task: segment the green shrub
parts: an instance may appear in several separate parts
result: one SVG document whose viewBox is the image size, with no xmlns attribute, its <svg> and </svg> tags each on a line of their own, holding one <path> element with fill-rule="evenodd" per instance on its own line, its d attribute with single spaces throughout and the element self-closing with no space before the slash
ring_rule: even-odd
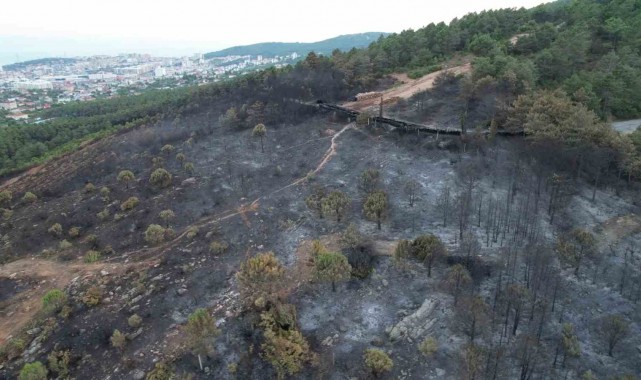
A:
<svg viewBox="0 0 641 380">
<path fill-rule="evenodd" d="M 22 200 L 24 203 L 28 203 L 27 204 L 36 202 L 38 199 L 38 198 L 34 193 L 30 192 L 26 192 L 23 197 Z"/>
<path fill-rule="evenodd" d="M 314 276 L 317 281 L 331 282 L 332 290 L 336 291 L 335 283 L 339 281 L 349 280 L 352 269 L 346 257 L 342 253 L 326 252 L 320 252 L 314 259 Z"/>
<path fill-rule="evenodd" d="M 430 66 L 423 67 L 415 69 L 414 69 L 408 72 L 408 77 L 412 79 L 417 79 L 426 75 L 443 69 L 441 65 L 432 65 Z"/>
<path fill-rule="evenodd" d="M 116 348 L 123 350 L 126 344 L 126 335 L 122 333 L 117 329 L 115 329 L 110 339 L 111 345 Z"/>
<path fill-rule="evenodd" d="M 167 227 L 169 227 L 169 221 L 175 217 L 175 215 L 173 211 L 169 209 L 165 209 L 167 210 L 163 210 L 159 213 L 159 217 L 164 221 L 165 221 Z"/>
<path fill-rule="evenodd" d="M 355 224 L 351 223 L 341 235 L 341 239 L 340 240 L 342 247 L 351 249 L 355 249 L 358 245 L 362 243 L 364 239 L 358 230 Z"/>
<path fill-rule="evenodd" d="M 26 343 L 23 339 L 19 338 L 13 338 L 7 343 L 6 348 L 6 356 L 10 359 L 20 356 L 25 349 L 26 347 Z"/>
<path fill-rule="evenodd" d="M 67 296 L 62 290 L 58 289 L 52 289 L 47 292 L 43 297 L 42 302 L 43 310 L 47 313 L 54 313 L 60 310 L 67 300 Z"/>
<path fill-rule="evenodd" d="M 0 213 L 1 213 L 3 219 L 5 220 L 9 220 L 13 215 L 13 211 L 9 209 L 0 209 Z"/>
<path fill-rule="evenodd" d="M 146 380 L 169 380 L 174 377 L 174 373 L 170 365 L 163 361 L 159 361 L 161 362 L 156 363 L 154 369 L 147 374 Z"/>
<path fill-rule="evenodd" d="M 430 337 L 425 338 L 419 345 L 419 350 L 424 356 L 429 357 L 433 356 L 435 354 L 438 349 L 438 343 L 436 339 L 430 336 Z"/>
<path fill-rule="evenodd" d="M 139 327 L 142 323 L 142 318 L 136 314 L 134 314 L 128 318 L 128 325 L 131 327 L 135 328 Z"/>
<path fill-rule="evenodd" d="M 129 188 L 129 184 L 130 182 L 135 180 L 135 176 L 134 173 L 128 170 L 124 170 L 118 173 L 117 179 L 120 183 L 121 182 L 125 183 L 127 189 Z"/>
<path fill-rule="evenodd" d="M 176 156 L 176 160 L 182 163 L 186 158 L 186 156 L 182 153 L 178 153 Z"/>
<path fill-rule="evenodd" d="M 136 197 L 131 197 L 126 200 L 126 201 L 122 203 L 120 207 L 122 211 L 128 211 L 133 209 L 138 205 L 139 201 L 140 200 Z"/>
<path fill-rule="evenodd" d="M 62 251 L 69 249 L 73 246 L 72 243 L 71 243 L 65 239 L 66 240 L 62 240 L 59 244 L 59 249 Z"/>
<path fill-rule="evenodd" d="M 63 230 L 63 229 L 60 223 L 54 223 L 48 230 L 48 232 L 52 235 L 59 238 L 60 237 L 62 236 Z"/>
<path fill-rule="evenodd" d="M 67 378 L 69 371 L 69 365 L 71 360 L 71 356 L 69 350 L 52 351 L 48 356 L 48 363 L 49 369 L 58 374 L 59 378 Z"/>
<path fill-rule="evenodd" d="M 85 185 L 84 190 L 85 193 L 91 193 L 95 192 L 96 188 L 97 187 L 90 182 Z"/>
<path fill-rule="evenodd" d="M 156 168 L 152 173 L 150 177 L 149 182 L 153 185 L 159 187 L 166 187 L 170 185 L 172 181 L 172 175 L 166 170 L 162 168 Z"/>
<path fill-rule="evenodd" d="M 144 234 L 145 241 L 151 244 L 158 244 L 163 242 L 165 238 L 165 228 L 159 225 L 155 224 L 151 224 L 147 229 Z"/>
<path fill-rule="evenodd" d="M 10 203 L 12 199 L 12 194 L 11 192 L 7 190 L 2 190 L 4 191 L 0 191 L 0 205 L 5 205 Z"/>
<path fill-rule="evenodd" d="M 104 201 L 108 201 L 109 197 L 109 196 L 111 192 L 109 188 L 105 186 L 103 186 L 100 190 L 100 194 Z"/>
<path fill-rule="evenodd" d="M 287 329 L 282 328 L 282 325 L 278 321 L 278 311 L 272 312 L 263 312 L 261 315 L 261 325 L 264 329 L 264 342 L 261 346 L 262 352 L 261 356 L 274 367 L 278 379 L 283 379 L 288 375 L 293 375 L 301 371 L 306 363 L 310 363 L 316 361 L 316 356 L 310 349 L 309 344 L 303 335 L 297 330 L 291 326 Z M 284 307 L 286 319 L 291 324 L 294 317 L 290 314 L 296 309 Z"/>
<path fill-rule="evenodd" d="M 78 227 L 71 227 L 68 232 L 68 236 L 72 238 L 77 238 L 80 234 L 80 228 Z"/>
<path fill-rule="evenodd" d="M 199 232 L 199 228 L 195 226 L 193 226 L 189 228 L 186 235 L 188 239 L 192 239 L 196 237 L 197 236 Z"/>
<path fill-rule="evenodd" d="M 36 362 L 28 363 L 24 365 L 20 372 L 18 379 L 21 380 L 46 380 L 48 371 L 44 365 L 37 361 Z"/>
<path fill-rule="evenodd" d="M 227 243 L 223 241 L 213 241 L 209 246 L 210 252 L 217 255 L 224 253 L 228 248 L 229 247 Z"/>
<path fill-rule="evenodd" d="M 99 304 L 101 300 L 102 296 L 102 290 L 96 286 L 92 286 L 86 291 L 82 298 L 83 303 L 88 306 L 94 306 Z"/>
<path fill-rule="evenodd" d="M 371 371 L 374 376 L 377 376 L 383 373 L 391 370 L 393 366 L 393 362 L 391 358 L 383 351 L 379 349 L 367 349 L 364 355 L 364 361 L 367 368 Z"/>
<path fill-rule="evenodd" d="M 93 234 L 88 234 L 85 241 L 91 246 L 91 247 L 96 248 L 99 246 L 99 240 L 97 235 Z"/>
<path fill-rule="evenodd" d="M 94 250 L 91 250 L 87 252 L 84 257 L 84 262 L 87 263 L 93 263 L 98 262 L 101 258 L 101 256 L 99 252 Z"/>
<path fill-rule="evenodd" d="M 175 148 L 174 147 L 174 146 L 170 144 L 166 144 L 161 148 L 161 152 L 165 154 L 169 154 L 173 152 Z"/>
<path fill-rule="evenodd" d="M 188 174 L 192 175 L 194 172 L 195 171 L 194 164 L 190 162 L 188 162 L 183 164 L 183 168 Z"/>
<path fill-rule="evenodd" d="M 106 208 L 104 208 L 101 212 L 97 213 L 97 216 L 100 221 L 105 221 L 110 215 L 110 213 L 108 209 Z"/>
</svg>

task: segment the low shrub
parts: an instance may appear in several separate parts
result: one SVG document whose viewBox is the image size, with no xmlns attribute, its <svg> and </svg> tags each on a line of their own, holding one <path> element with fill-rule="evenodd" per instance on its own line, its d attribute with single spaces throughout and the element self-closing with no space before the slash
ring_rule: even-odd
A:
<svg viewBox="0 0 641 380">
<path fill-rule="evenodd" d="M 43 297 L 42 302 L 43 310 L 47 313 L 54 313 L 59 311 L 67 301 L 67 296 L 62 290 L 58 289 L 52 289 L 47 292 Z"/>
<path fill-rule="evenodd" d="M 210 244 L 209 248 L 211 253 L 216 254 L 216 255 L 223 254 L 228 248 L 229 247 L 227 243 L 223 241 L 215 241 Z"/>
<path fill-rule="evenodd" d="M 30 363 L 26 363 L 21 370 L 18 377 L 19 380 L 46 380 L 48 371 L 44 365 L 37 361 Z"/>
<path fill-rule="evenodd" d="M 87 252 L 84 257 L 84 262 L 87 263 L 93 263 L 98 262 L 101 258 L 100 252 L 93 250 L 91 250 Z"/>
<path fill-rule="evenodd" d="M 121 204 L 120 209 L 123 211 L 129 211 L 133 209 L 138 205 L 139 201 L 140 200 L 136 197 L 131 197 Z"/>
<path fill-rule="evenodd" d="M 429 65 L 431 66 L 422 67 L 411 70 L 408 73 L 408 77 L 412 79 L 417 79 L 431 73 L 438 71 L 442 69 L 442 65 Z"/>
</svg>

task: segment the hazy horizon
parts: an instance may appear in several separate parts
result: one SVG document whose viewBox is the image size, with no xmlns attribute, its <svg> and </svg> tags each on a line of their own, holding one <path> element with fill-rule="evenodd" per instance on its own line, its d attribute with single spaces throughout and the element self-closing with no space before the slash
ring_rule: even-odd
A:
<svg viewBox="0 0 641 380">
<path fill-rule="evenodd" d="M 491 0 L 482 2 L 458 0 L 451 0 L 446 7 L 431 7 L 423 1 L 400 0 L 383 12 L 369 3 L 327 0 L 320 6 L 282 0 L 276 0 L 269 3 L 253 0 L 226 4 L 224 14 L 220 14 L 215 4 L 201 4 L 196 0 L 184 0 L 178 8 L 167 0 L 156 1 L 146 0 L 134 2 L 115 0 L 106 5 L 93 0 L 84 1 L 66 0 L 53 3 L 41 0 L 25 0 L 6 4 L 0 18 L 0 65 L 52 56 L 69 57 L 95 55 L 115 55 L 123 53 L 146 53 L 158 56 L 176 56 L 210 52 L 233 46 L 265 42 L 314 42 L 341 35 L 368 32 L 396 32 L 423 27 L 431 22 L 447 22 L 471 12 L 508 7 L 531 7 L 547 1 L 539 0 Z M 332 27 L 322 27 L 323 23 Z"/>
</svg>

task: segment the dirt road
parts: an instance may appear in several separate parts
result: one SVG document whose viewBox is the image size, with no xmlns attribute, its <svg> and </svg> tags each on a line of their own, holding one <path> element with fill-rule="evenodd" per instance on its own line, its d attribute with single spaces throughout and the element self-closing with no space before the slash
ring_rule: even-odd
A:
<svg viewBox="0 0 641 380">
<path fill-rule="evenodd" d="M 415 94 L 429 89 L 433 87 L 435 79 L 441 74 L 445 72 L 450 72 L 456 74 L 463 74 L 471 71 L 471 63 L 445 69 L 428 74 L 420 78 L 414 80 L 409 78 L 406 74 L 393 74 L 392 76 L 402 84 L 383 91 L 383 100 L 392 98 L 407 99 Z M 371 108 L 375 108 L 379 106 L 380 98 L 374 98 L 358 101 L 344 103 L 343 106 L 357 111 L 362 111 Z"/>
<path fill-rule="evenodd" d="M 7 339 L 22 329 L 42 309 L 42 298 L 46 292 L 54 288 L 63 289 L 77 279 L 100 275 L 101 270 L 111 275 L 122 273 L 129 265 L 117 263 L 103 263 L 87 264 L 78 262 L 70 263 L 63 263 L 40 259 L 24 258 L 0 266 L 0 279 L 5 287 L 3 296 L 0 300 L 0 345 L 4 344 Z"/>
</svg>

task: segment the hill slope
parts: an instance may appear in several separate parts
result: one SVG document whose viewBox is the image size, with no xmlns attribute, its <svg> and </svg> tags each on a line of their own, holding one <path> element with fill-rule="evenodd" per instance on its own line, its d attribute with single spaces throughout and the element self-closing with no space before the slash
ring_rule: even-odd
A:
<svg viewBox="0 0 641 380">
<path fill-rule="evenodd" d="M 53 57 L 44 58 L 26 61 L 11 64 L 2 66 L 3 70 L 10 71 L 21 69 L 32 65 L 49 64 L 49 65 L 59 63 L 61 64 L 66 63 L 75 62 L 76 60 L 75 58 Z"/>
<path fill-rule="evenodd" d="M 375 41 L 382 35 L 387 35 L 387 33 L 379 32 L 368 32 L 357 34 L 343 35 L 321 41 L 309 43 L 291 42 L 268 42 L 242 46 L 236 46 L 214 52 L 206 53 L 205 58 L 221 57 L 231 55 L 260 55 L 271 56 L 291 54 L 295 52 L 301 55 L 306 54 L 311 51 L 319 53 L 330 53 L 333 49 L 348 50 L 355 48 L 367 47 L 371 43 Z"/>
</svg>

